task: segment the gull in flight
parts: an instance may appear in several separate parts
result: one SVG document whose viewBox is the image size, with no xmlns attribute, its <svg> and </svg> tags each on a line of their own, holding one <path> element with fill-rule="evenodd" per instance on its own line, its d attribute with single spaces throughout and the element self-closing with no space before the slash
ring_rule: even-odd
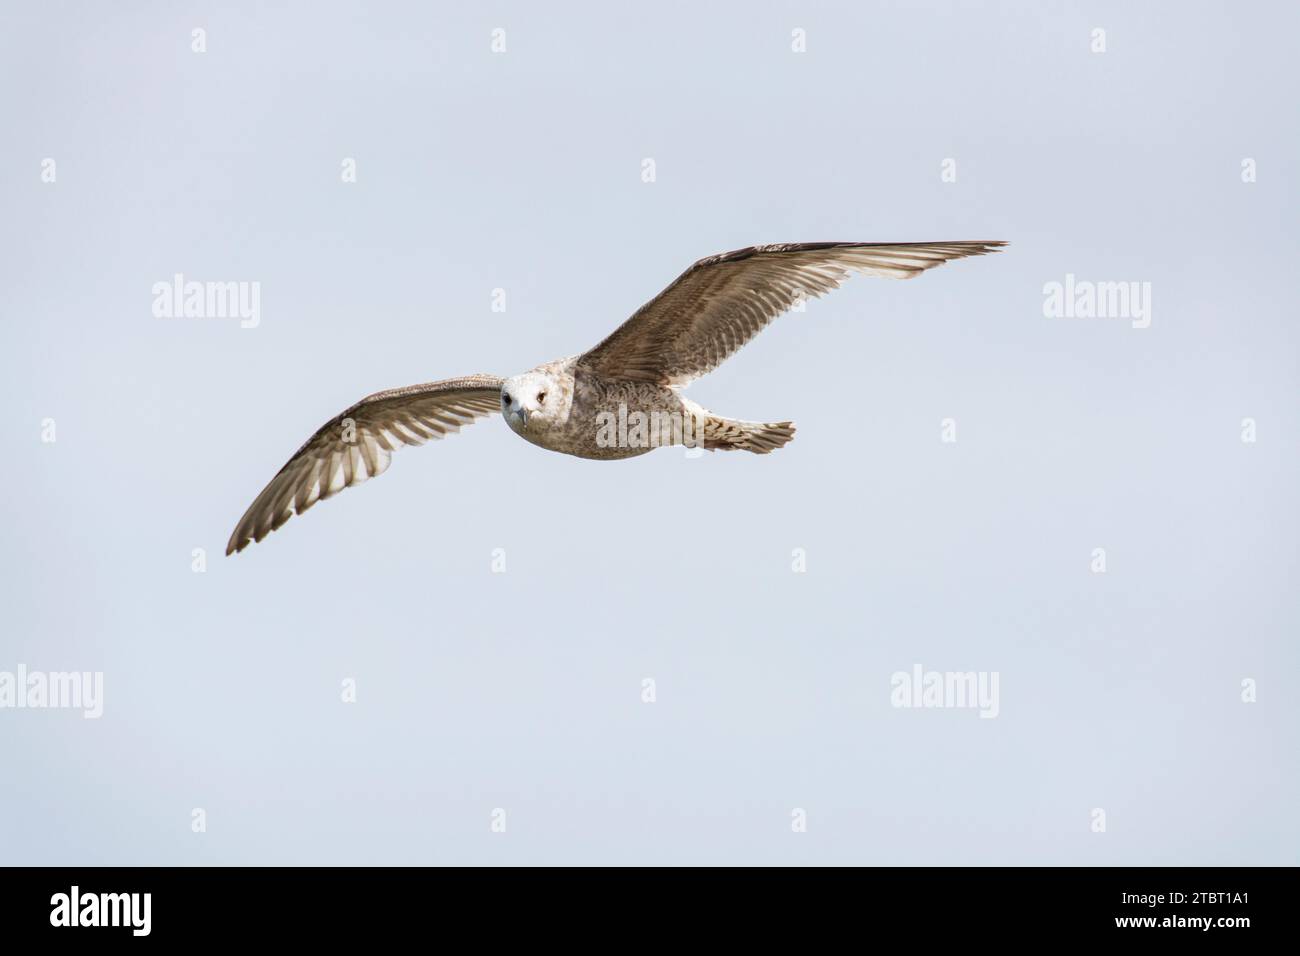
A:
<svg viewBox="0 0 1300 956">
<path fill-rule="evenodd" d="M 792 422 L 760 423 L 730 419 L 713 414 L 679 393 L 682 387 L 719 366 L 778 316 L 807 299 L 833 290 L 853 274 L 908 279 L 949 260 L 990 253 L 1006 244 L 998 240 L 920 243 L 802 243 L 755 246 L 699 260 L 595 347 L 583 354 L 553 361 L 507 379 L 482 374 L 377 392 L 361 400 L 322 426 L 286 463 L 246 510 L 229 540 L 226 554 L 238 552 L 324 499 L 386 470 L 395 449 L 442 438 L 479 419 L 500 411 L 514 433 L 541 448 L 590 459 L 607 460 L 637 456 L 661 445 L 683 444 L 713 450 L 743 450 L 763 455 L 783 446 L 795 435 Z"/>
</svg>

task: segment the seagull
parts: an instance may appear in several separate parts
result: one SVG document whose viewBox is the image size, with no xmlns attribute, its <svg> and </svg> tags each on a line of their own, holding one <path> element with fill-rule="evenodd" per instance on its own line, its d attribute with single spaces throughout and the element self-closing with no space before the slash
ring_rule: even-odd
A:
<svg viewBox="0 0 1300 956">
<path fill-rule="evenodd" d="M 614 460 L 639 456 L 665 444 L 766 454 L 787 444 L 796 432 L 792 422 L 758 423 L 717 416 L 680 394 L 681 387 L 715 369 L 782 313 L 838 287 L 854 273 L 905 280 L 950 260 L 998 251 L 1003 241 L 892 243 L 821 242 L 760 245 L 700 259 L 595 347 L 582 354 L 549 362 L 510 378 L 481 374 L 382 391 L 365 397 L 323 425 L 294 454 L 249 506 L 228 541 L 227 556 L 241 551 L 322 500 L 386 471 L 393 451 L 444 437 L 479 419 L 500 411 L 513 433 L 542 448 L 587 459 Z"/>
</svg>

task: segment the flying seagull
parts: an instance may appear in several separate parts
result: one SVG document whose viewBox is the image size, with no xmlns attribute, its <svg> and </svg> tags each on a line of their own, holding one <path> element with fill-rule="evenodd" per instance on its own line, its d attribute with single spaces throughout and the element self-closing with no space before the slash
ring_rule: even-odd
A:
<svg viewBox="0 0 1300 956">
<path fill-rule="evenodd" d="M 665 444 L 693 444 L 711 450 L 741 449 L 763 455 L 785 445 L 796 432 L 792 422 L 758 423 L 718 417 L 678 393 L 682 387 L 719 366 L 774 319 L 806 299 L 832 291 L 854 273 L 906 280 L 949 260 L 992 252 L 1006 244 L 998 240 L 924 243 L 799 243 L 756 246 L 701 259 L 594 348 L 506 379 L 482 374 L 382 391 L 364 398 L 322 426 L 289 460 L 247 509 L 229 540 L 226 554 L 238 552 L 320 501 L 386 470 L 394 449 L 444 437 L 481 418 L 500 411 L 513 432 L 539 447 L 588 459 L 606 460 L 633 457 Z"/>
</svg>

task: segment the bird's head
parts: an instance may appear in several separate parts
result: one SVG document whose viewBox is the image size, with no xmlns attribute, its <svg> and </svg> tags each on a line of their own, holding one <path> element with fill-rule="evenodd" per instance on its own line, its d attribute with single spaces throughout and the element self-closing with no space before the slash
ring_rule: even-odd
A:
<svg viewBox="0 0 1300 956">
<path fill-rule="evenodd" d="M 510 427 L 518 434 L 534 434 L 562 423 L 567 411 L 569 395 L 562 382 L 549 373 L 538 369 L 507 379 L 501 388 L 501 405 L 503 414 Z"/>
</svg>

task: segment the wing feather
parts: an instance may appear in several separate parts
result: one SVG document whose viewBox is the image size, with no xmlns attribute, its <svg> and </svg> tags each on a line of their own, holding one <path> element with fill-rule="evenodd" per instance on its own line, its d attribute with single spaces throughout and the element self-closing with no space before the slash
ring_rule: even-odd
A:
<svg viewBox="0 0 1300 956">
<path fill-rule="evenodd" d="M 320 500 L 326 499 L 346 488 L 383 473 L 390 465 L 391 453 L 403 445 L 421 445 L 430 440 L 445 437 L 480 418 L 499 411 L 502 379 L 492 376 L 478 375 L 380 392 L 365 398 L 326 423 L 296 452 L 256 498 L 236 526 L 225 553 L 233 554 L 282 526 L 293 514 L 302 514 Z"/>
<path fill-rule="evenodd" d="M 891 278 L 911 278 L 949 260 L 993 252 L 1006 244 L 999 241 L 974 242 L 904 243 L 811 243 L 756 246 L 701 259 L 594 348 L 580 357 L 578 366 L 596 374 L 681 387 L 718 366 L 777 317 L 804 299 L 820 296 L 838 287 L 854 273 Z"/>
</svg>

